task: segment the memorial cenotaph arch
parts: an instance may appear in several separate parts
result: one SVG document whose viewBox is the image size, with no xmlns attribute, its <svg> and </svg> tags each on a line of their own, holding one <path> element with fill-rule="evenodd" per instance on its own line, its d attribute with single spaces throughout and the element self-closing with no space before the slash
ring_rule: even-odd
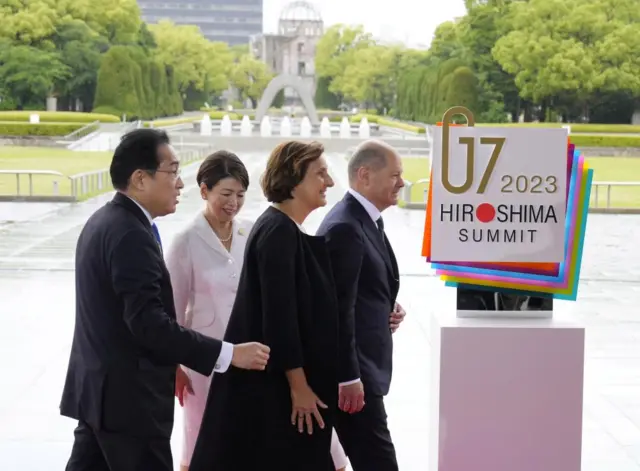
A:
<svg viewBox="0 0 640 471">
<path fill-rule="evenodd" d="M 312 95 L 309 89 L 300 77 L 292 75 L 278 75 L 270 81 L 263 94 L 260 100 L 256 111 L 255 118 L 256 122 L 261 122 L 279 91 L 288 87 L 296 91 L 298 94 L 312 125 L 318 126 L 320 123 Z"/>
</svg>

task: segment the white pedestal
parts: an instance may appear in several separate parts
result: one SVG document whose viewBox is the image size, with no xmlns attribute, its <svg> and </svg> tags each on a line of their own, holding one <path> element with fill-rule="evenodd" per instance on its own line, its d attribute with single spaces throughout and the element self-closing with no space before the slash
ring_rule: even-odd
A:
<svg viewBox="0 0 640 471">
<path fill-rule="evenodd" d="M 457 318 L 455 310 L 433 317 L 432 335 L 431 424 L 430 471 L 581 471 L 584 359 L 584 327 L 561 319 L 481 319 Z"/>
</svg>

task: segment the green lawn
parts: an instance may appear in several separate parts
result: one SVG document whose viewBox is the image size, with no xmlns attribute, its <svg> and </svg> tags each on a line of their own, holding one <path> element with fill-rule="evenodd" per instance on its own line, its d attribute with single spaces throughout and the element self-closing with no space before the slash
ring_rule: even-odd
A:
<svg viewBox="0 0 640 471">
<path fill-rule="evenodd" d="M 403 168 L 403 178 L 413 183 L 419 180 L 429 178 L 430 161 L 428 158 L 408 157 L 402 158 Z M 428 188 L 428 184 L 424 183 L 422 184 L 417 184 L 412 186 L 411 193 L 411 198 L 412 202 L 426 201 L 426 196 L 425 192 Z"/>
<path fill-rule="evenodd" d="M 587 158 L 590 168 L 594 169 L 594 182 L 640 182 L 640 158 L 607 157 Z M 634 187 L 611 187 L 611 207 L 640 208 L 640 186 Z M 424 158 L 403 157 L 404 179 L 413 182 L 423 179 L 428 178 L 429 166 L 429 160 Z M 426 184 L 412 186 L 412 194 L 411 198 L 413 202 L 425 201 Z M 598 191 L 598 206 L 606 207 L 607 187 L 601 186 Z M 595 206 L 596 198 L 596 190 L 593 186 L 591 197 L 591 206 Z"/>
<path fill-rule="evenodd" d="M 59 149 L 40 147 L 8 147 L 0 147 L 0 170 L 51 170 L 59 172 L 68 177 L 80 173 L 107 168 L 111 162 L 112 152 L 78 152 L 65 149 Z M 48 196 L 53 194 L 54 181 L 58 181 L 59 195 L 71 195 L 71 188 L 68 178 L 56 176 L 32 175 L 33 195 Z M 0 174 L 0 195 L 12 195 L 16 194 L 17 185 L 16 176 Z M 23 196 L 29 193 L 29 178 L 26 174 L 20 177 L 20 192 Z"/>
</svg>

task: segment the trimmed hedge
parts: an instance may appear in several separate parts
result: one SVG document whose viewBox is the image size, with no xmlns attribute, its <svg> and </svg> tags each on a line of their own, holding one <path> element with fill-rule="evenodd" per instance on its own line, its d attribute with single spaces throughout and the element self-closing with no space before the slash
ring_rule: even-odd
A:
<svg viewBox="0 0 640 471">
<path fill-rule="evenodd" d="M 159 128 L 189 123 L 201 121 L 202 116 L 198 116 L 196 117 L 182 118 L 159 120 L 144 123 L 144 127 L 149 127 L 152 122 L 153 126 Z M 222 120 L 225 115 L 228 115 L 232 121 L 239 121 L 243 119 L 244 114 L 234 112 L 214 111 L 210 111 L 208 114 L 212 120 Z M 249 119 L 254 120 L 255 118 L 255 114 L 249 114 Z"/>
<path fill-rule="evenodd" d="M 623 134 L 640 133 L 640 125 L 611 124 L 569 124 L 572 133 L 602 133 Z"/>
<path fill-rule="evenodd" d="M 26 122 L 4 122 L 0 121 L 0 136 L 15 137 L 38 136 L 65 136 L 87 125 L 85 123 L 56 123 L 58 122 L 48 123 L 33 124 Z"/>
<path fill-rule="evenodd" d="M 223 119 L 225 115 L 229 115 L 229 117 L 232 121 L 235 120 L 240 120 L 242 119 L 244 115 L 240 113 L 235 112 L 215 111 L 209 111 L 209 115 L 212 120 L 221 120 Z M 254 116 L 250 116 L 250 119 L 253 119 Z"/>
<path fill-rule="evenodd" d="M 379 125 L 383 125 L 385 126 L 392 127 L 419 134 L 426 134 L 426 129 L 422 126 L 416 126 L 398 121 L 389 120 L 387 119 L 381 118 L 377 120 Z"/>
<path fill-rule="evenodd" d="M 564 126 L 569 126 L 571 130 L 572 135 L 579 134 L 640 134 L 640 125 L 620 124 L 602 124 L 580 123 L 556 123 L 545 122 L 541 123 L 478 123 L 477 126 L 496 127 L 516 127 L 549 128 L 556 128 Z"/>
<path fill-rule="evenodd" d="M 356 124 L 360 123 L 363 117 L 366 117 L 370 124 L 376 124 L 399 129 L 420 134 L 424 134 L 426 132 L 425 128 L 421 126 L 417 126 L 400 121 L 392 120 L 377 115 L 367 114 L 357 114 L 355 115 L 347 116 L 350 122 Z M 341 122 L 344 116 L 338 116 L 335 115 L 331 116 L 327 116 L 330 122 Z"/>
<path fill-rule="evenodd" d="M 571 142 L 575 144 L 577 148 L 582 147 L 619 147 L 640 148 L 640 136 L 630 136 L 608 135 L 580 135 L 572 134 L 570 137 Z"/>
<path fill-rule="evenodd" d="M 202 118 L 177 118 L 175 119 L 170 119 L 151 121 L 147 121 L 143 123 L 144 127 L 151 127 L 152 123 L 154 128 L 159 128 L 177 125 L 182 124 L 191 123 L 199 120 Z"/>
<path fill-rule="evenodd" d="M 39 115 L 41 123 L 90 123 L 95 121 L 116 123 L 120 122 L 120 118 L 114 115 L 107 114 L 76 112 L 50 111 L 0 111 L 0 122 L 29 122 L 30 115 L 35 114 Z"/>
<path fill-rule="evenodd" d="M 351 116 L 350 121 L 356 123 L 361 122 L 362 118 L 366 116 L 369 123 L 372 124 L 377 124 L 383 126 L 392 127 L 397 129 L 401 129 L 409 132 L 413 132 L 419 134 L 424 134 L 426 131 L 423 126 L 417 126 L 407 123 L 400 121 L 388 119 L 377 115 L 365 114 L 358 114 Z M 342 120 L 340 118 L 338 121 Z"/>
<path fill-rule="evenodd" d="M 212 120 L 221 120 L 225 115 L 229 115 L 231 120 L 241 120 L 245 114 L 249 114 L 249 115 L 252 120 L 254 116 L 253 112 L 250 115 L 249 113 L 230 111 L 218 110 L 214 110 L 210 108 L 201 108 L 200 111 L 204 113 L 208 113 Z M 196 119 L 198 120 L 201 119 L 201 116 Z"/>
</svg>

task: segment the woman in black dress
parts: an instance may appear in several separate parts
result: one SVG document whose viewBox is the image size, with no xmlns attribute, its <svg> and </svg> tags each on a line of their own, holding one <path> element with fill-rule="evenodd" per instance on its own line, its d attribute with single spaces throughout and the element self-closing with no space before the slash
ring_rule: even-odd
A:
<svg viewBox="0 0 640 471">
<path fill-rule="evenodd" d="M 272 204 L 257 220 L 247 241 L 244 263 L 235 302 L 224 339 L 233 343 L 260 341 L 271 347 L 270 358 L 266 371 L 256 372 L 232 369 L 224 375 L 216 375 L 213 380 L 190 471 L 253 471 L 257 470 L 326 471 L 335 469 L 331 461 L 330 450 L 334 410 L 337 406 L 338 308 L 329 258 L 324 238 L 306 235 L 301 229 L 302 223 L 312 211 L 326 204 L 326 192 L 334 183 L 328 173 L 321 143 L 292 142 L 281 143 L 271 154 L 261 183 L 265 196 Z"/>
</svg>

